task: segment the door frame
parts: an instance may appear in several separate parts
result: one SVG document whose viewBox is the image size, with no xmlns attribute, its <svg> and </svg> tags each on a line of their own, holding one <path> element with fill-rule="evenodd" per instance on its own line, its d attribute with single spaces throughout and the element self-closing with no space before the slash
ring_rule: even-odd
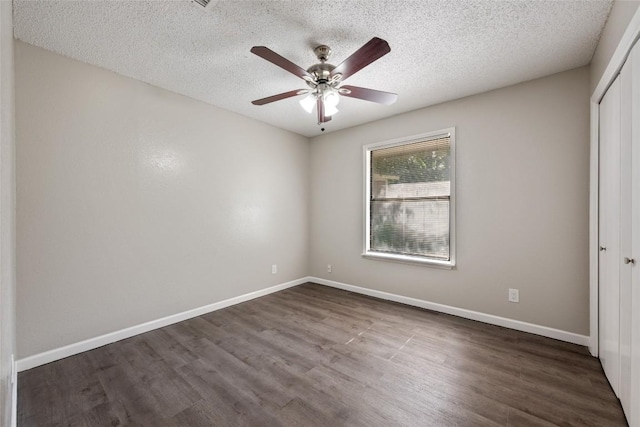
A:
<svg viewBox="0 0 640 427">
<path fill-rule="evenodd" d="M 607 66 L 590 99 L 590 189 L 589 224 L 589 274 L 590 296 L 590 327 L 589 350 L 594 357 L 598 357 L 599 353 L 598 304 L 599 259 L 598 254 L 599 232 L 598 218 L 599 194 L 599 104 L 604 95 L 619 73 L 636 41 L 640 38 L 640 8 L 638 8 L 632 18 Z"/>
</svg>

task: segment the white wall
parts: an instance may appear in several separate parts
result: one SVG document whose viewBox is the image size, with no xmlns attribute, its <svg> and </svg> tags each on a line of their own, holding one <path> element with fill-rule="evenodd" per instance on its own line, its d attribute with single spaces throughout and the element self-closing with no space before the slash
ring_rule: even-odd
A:
<svg viewBox="0 0 640 427">
<path fill-rule="evenodd" d="M 11 356 L 15 351 L 15 244 L 14 223 L 15 200 L 14 155 L 15 142 L 14 137 L 14 70 L 13 45 L 12 3 L 8 1 L 0 1 L 0 425 L 9 427 L 12 416 L 12 410 L 14 403 L 12 394 L 11 371 Z"/>
<path fill-rule="evenodd" d="M 626 0 L 624 1 L 616 0 L 613 5 L 609 17 L 603 30 L 599 41 L 591 62 L 591 70 L 590 93 L 594 93 L 593 92 L 603 74 L 631 19 L 640 5 L 640 1 Z"/>
<path fill-rule="evenodd" d="M 308 190 L 309 142 L 305 138 L 171 92 L 16 41 L 17 217 L 17 343 L 20 358 L 306 276 L 308 251 Z M 278 274 L 271 275 L 271 264 L 278 264 Z"/>
<path fill-rule="evenodd" d="M 311 144 L 311 233 L 310 271 L 312 276 L 546 326 L 585 335 L 589 333 L 588 290 L 589 68 L 578 69 L 401 115 L 314 138 Z M 457 268 L 451 271 L 361 258 L 363 243 L 363 145 L 446 128 L 456 126 L 457 150 Z M 520 288 L 520 304 L 507 303 L 507 288 Z M 333 272 L 327 273 L 326 264 L 332 264 Z"/>
</svg>

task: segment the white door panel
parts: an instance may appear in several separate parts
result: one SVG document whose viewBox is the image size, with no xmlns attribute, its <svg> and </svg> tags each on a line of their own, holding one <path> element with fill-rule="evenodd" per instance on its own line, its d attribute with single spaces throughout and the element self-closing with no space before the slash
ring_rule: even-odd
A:
<svg viewBox="0 0 640 427">
<path fill-rule="evenodd" d="M 631 136 L 632 132 L 632 73 L 635 68 L 633 61 L 630 57 L 623 67 L 620 74 L 620 94 L 621 98 L 620 111 L 620 166 L 619 170 L 620 182 L 620 255 L 616 261 L 619 269 L 620 333 L 620 371 L 619 398 L 628 418 L 631 401 L 630 396 L 631 390 L 631 306 L 632 302 L 631 285 L 632 264 L 623 262 L 624 257 L 632 258 L 632 237 L 631 233 L 632 219 L 632 184 L 631 180 L 632 156 Z"/>
<path fill-rule="evenodd" d="M 619 283 L 619 239 L 620 177 L 619 173 L 620 159 L 620 77 L 618 77 L 607 91 L 600 104 L 600 180 L 599 184 L 600 216 L 599 222 L 600 246 L 607 249 L 600 251 L 599 304 L 599 352 L 604 371 L 615 393 L 619 395 L 620 364 L 619 351 L 619 318 L 620 314 Z"/>
<path fill-rule="evenodd" d="M 631 100 L 632 104 L 631 125 L 631 156 L 632 160 L 631 181 L 632 204 L 631 211 L 631 243 L 632 247 L 631 254 L 636 263 L 630 266 L 631 272 L 631 343 L 630 408 L 625 408 L 625 412 L 631 426 L 640 426 L 640 265 L 640 137 L 640 45 L 636 44 L 628 59 L 633 62 Z"/>
</svg>

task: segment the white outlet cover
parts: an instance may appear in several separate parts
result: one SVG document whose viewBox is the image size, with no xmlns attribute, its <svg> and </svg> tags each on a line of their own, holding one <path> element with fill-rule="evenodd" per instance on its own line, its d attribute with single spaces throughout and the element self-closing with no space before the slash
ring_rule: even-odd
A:
<svg viewBox="0 0 640 427">
<path fill-rule="evenodd" d="M 519 290 L 517 289 L 509 289 L 508 294 L 508 301 L 518 303 L 519 301 Z"/>
</svg>

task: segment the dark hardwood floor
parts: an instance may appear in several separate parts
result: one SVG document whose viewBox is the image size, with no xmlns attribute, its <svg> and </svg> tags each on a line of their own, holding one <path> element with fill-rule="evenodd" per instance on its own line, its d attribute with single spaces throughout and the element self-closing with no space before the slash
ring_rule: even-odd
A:
<svg viewBox="0 0 640 427">
<path fill-rule="evenodd" d="M 268 426 L 453 426 L 549 426 L 553 425 L 604 426 L 627 425 L 620 406 L 604 376 L 598 360 L 590 356 L 584 347 L 312 284 L 306 284 L 144 334 L 18 374 L 18 425 L 23 426 L 228 426 L 245 425 Z"/>
</svg>

